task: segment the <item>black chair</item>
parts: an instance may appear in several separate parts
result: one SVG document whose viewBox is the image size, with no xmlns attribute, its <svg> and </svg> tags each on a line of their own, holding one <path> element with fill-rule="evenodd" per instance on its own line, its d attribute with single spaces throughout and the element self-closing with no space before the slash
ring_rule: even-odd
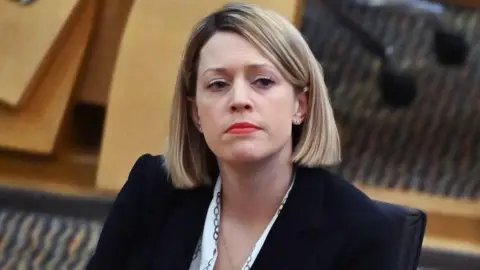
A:
<svg viewBox="0 0 480 270">
<path fill-rule="evenodd" d="M 362 2 L 357 0 L 316 0 L 321 7 L 329 12 L 338 23 L 350 31 L 358 40 L 363 47 L 373 55 L 379 58 L 382 64 L 378 82 L 384 102 L 392 107 L 396 108 L 407 107 L 412 103 L 416 96 L 417 89 L 416 88 L 415 78 L 410 74 L 403 72 L 394 61 L 392 55 L 394 48 L 383 44 L 379 38 L 370 33 L 362 27 L 361 23 L 343 12 L 342 6 L 344 2 L 349 4 L 358 5 L 355 1 Z M 404 4 L 390 7 L 379 7 L 382 8 L 391 8 L 399 12 L 408 12 L 419 13 L 427 17 L 434 33 L 434 37 L 432 48 L 437 57 L 438 62 L 443 65 L 463 65 L 466 61 L 468 56 L 469 46 L 465 38 L 462 34 L 455 31 L 446 23 L 440 15 L 428 12 L 420 12 L 414 7 Z M 430 3 L 430 0 L 415 0 L 426 4 Z M 442 5 L 437 2 L 436 5 Z"/>
<path fill-rule="evenodd" d="M 409 208 L 384 202 L 377 201 L 377 205 L 391 217 L 397 221 L 399 232 L 400 230 L 401 245 L 398 264 L 396 269 L 390 269 L 393 270 L 417 270 L 417 269 L 422 248 L 423 240 L 426 228 L 427 218 L 426 214 L 421 210 Z"/>
</svg>

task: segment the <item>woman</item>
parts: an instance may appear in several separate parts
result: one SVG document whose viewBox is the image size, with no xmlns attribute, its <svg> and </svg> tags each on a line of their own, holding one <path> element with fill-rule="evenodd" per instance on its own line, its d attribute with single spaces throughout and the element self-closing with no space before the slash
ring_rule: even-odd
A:
<svg viewBox="0 0 480 270">
<path fill-rule="evenodd" d="M 303 269 L 394 270 L 398 243 L 393 223 L 379 211 L 371 200 L 350 184 L 320 167 L 340 161 L 339 137 L 320 67 L 302 36 L 287 20 L 272 11 L 245 4 L 231 4 L 205 18 L 196 26 L 186 47 L 173 99 L 168 146 L 165 156 L 144 155 L 136 162 L 126 183 L 119 194 L 106 221 L 95 252 L 86 269 L 171 269 L 200 270 L 281 269 L 298 270 Z"/>
</svg>

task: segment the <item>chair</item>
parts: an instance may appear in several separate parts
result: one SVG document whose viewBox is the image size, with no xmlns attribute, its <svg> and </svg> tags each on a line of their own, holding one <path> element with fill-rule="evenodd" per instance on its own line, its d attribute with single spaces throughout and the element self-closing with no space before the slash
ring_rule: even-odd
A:
<svg viewBox="0 0 480 270">
<path fill-rule="evenodd" d="M 426 229 L 427 217 L 423 211 L 402 206 L 379 201 L 376 201 L 377 205 L 386 213 L 396 221 L 399 226 L 401 240 L 401 244 L 398 264 L 396 269 L 391 270 L 417 270 L 417 269 L 422 248 L 424 234 Z"/>
<path fill-rule="evenodd" d="M 435 53 L 438 62 L 443 65 L 455 66 L 464 64 L 468 56 L 469 47 L 466 40 L 463 35 L 451 29 L 444 21 L 442 17 L 443 11 L 445 9 L 441 3 L 427 0 L 397 0 L 393 1 L 383 0 L 345 0 L 341 1 L 337 0 L 317 0 L 319 5 L 328 11 L 337 22 L 344 27 L 354 35 L 362 46 L 373 55 L 379 58 L 383 64 L 379 75 L 378 82 L 384 102 L 392 107 L 397 108 L 406 107 L 412 103 L 416 96 L 416 88 L 415 81 L 413 76 L 400 71 L 398 64 L 393 61 L 392 53 L 394 53 L 394 48 L 384 44 L 376 37 L 363 28 L 361 24 L 343 12 L 342 7 L 344 3 L 348 5 L 360 5 L 369 8 L 391 9 L 396 12 L 406 12 L 426 16 L 431 27 L 434 32 L 434 37 L 432 49 Z"/>
</svg>

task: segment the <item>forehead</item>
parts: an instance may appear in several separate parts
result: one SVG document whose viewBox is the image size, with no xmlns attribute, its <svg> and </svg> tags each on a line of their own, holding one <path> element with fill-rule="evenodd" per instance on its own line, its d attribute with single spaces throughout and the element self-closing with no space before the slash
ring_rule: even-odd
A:
<svg viewBox="0 0 480 270">
<path fill-rule="evenodd" d="M 249 65 L 272 65 L 271 61 L 267 58 L 252 44 L 242 36 L 231 32 L 219 32 L 214 34 L 204 46 L 200 52 L 199 66 L 198 67 L 200 72 L 212 68 L 240 68 Z"/>
</svg>

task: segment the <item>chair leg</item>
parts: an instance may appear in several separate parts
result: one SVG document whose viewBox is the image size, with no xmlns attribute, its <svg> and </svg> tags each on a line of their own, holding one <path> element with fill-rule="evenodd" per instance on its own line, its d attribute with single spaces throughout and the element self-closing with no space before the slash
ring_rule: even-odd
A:
<svg viewBox="0 0 480 270">
<path fill-rule="evenodd" d="M 331 12 L 335 20 L 340 24 L 346 28 L 357 38 L 358 38 L 364 48 L 377 57 L 384 61 L 390 62 L 388 55 L 392 52 L 389 50 L 383 45 L 381 41 L 368 32 L 357 22 L 356 22 L 351 18 L 346 15 L 341 11 L 339 6 L 335 4 L 328 3 L 324 1 L 323 5 Z"/>
<path fill-rule="evenodd" d="M 429 24 L 434 30 L 434 37 L 432 47 L 435 53 L 438 62 L 444 65 L 460 65 L 465 63 L 468 57 L 469 51 L 469 46 L 464 36 L 457 32 L 449 30 L 441 18 L 445 12 L 445 8 L 442 3 L 434 2 L 427 0 L 356 0 L 358 4 L 372 7 L 373 8 L 390 9 L 396 12 L 402 12 L 410 14 L 426 16 Z"/>
<path fill-rule="evenodd" d="M 330 4 L 324 2 L 324 6 L 332 13 L 334 18 L 343 26 L 347 28 L 354 35 L 358 38 L 365 49 L 382 60 L 382 66 L 378 82 L 381 90 L 382 97 L 386 104 L 396 108 L 406 107 L 412 103 L 416 95 L 416 85 L 413 77 L 408 74 L 401 73 L 391 59 L 390 54 L 394 51 L 389 48 L 385 48 L 381 41 L 380 41 L 367 31 L 358 23 L 343 13 L 338 6 Z"/>
<path fill-rule="evenodd" d="M 464 64 L 467 60 L 469 53 L 470 48 L 468 42 L 462 34 L 453 31 L 449 31 L 442 27 L 435 28 L 434 37 L 432 46 L 436 56 L 438 62 L 444 65 L 460 65 Z"/>
</svg>

